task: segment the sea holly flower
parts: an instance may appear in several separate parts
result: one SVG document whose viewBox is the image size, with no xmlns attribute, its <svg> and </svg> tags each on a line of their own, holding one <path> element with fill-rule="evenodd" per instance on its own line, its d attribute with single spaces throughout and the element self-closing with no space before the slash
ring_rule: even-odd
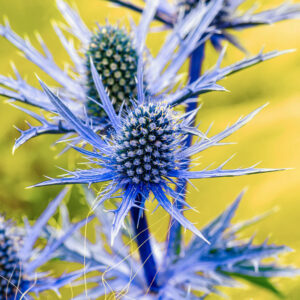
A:
<svg viewBox="0 0 300 300">
<path fill-rule="evenodd" d="M 74 297 L 75 300 L 94 299 L 114 293 L 119 299 L 203 299 L 208 294 L 217 294 L 226 297 L 223 293 L 218 290 L 219 287 L 228 287 L 239 288 L 241 284 L 238 279 L 244 279 L 250 283 L 254 283 L 278 295 L 280 293 L 269 279 L 277 277 L 287 277 L 299 275 L 299 270 L 292 267 L 278 265 L 274 259 L 279 255 L 290 251 L 289 247 L 271 244 L 266 241 L 260 244 L 254 243 L 254 237 L 249 238 L 241 237 L 244 229 L 264 218 L 269 213 L 244 221 L 233 224 L 231 222 L 241 200 L 243 192 L 237 198 L 225 211 L 204 227 L 202 231 L 209 239 L 211 243 L 207 244 L 196 235 L 183 247 L 183 251 L 166 262 L 167 244 L 159 243 L 152 238 L 151 242 L 157 259 L 158 271 L 155 275 L 156 279 L 156 288 L 154 289 L 148 286 L 136 254 L 138 250 L 133 244 L 132 239 L 137 239 L 132 231 L 121 228 L 114 244 L 107 247 L 106 242 L 111 239 L 110 225 L 113 220 L 110 215 L 102 208 L 95 211 L 96 216 L 101 225 L 96 225 L 88 230 L 94 229 L 97 233 L 95 242 L 89 241 L 78 231 L 67 240 L 66 247 L 70 256 L 66 259 L 89 265 L 91 269 L 97 270 L 101 273 L 88 274 L 86 280 L 95 284 L 92 288 L 88 289 L 83 293 Z M 95 199 L 93 192 L 83 186 L 87 201 L 93 208 Z M 67 211 L 65 211 L 64 220 L 68 221 Z"/>
<path fill-rule="evenodd" d="M 66 194 L 67 189 L 65 189 L 51 202 L 33 226 L 27 225 L 25 229 L 14 225 L 9 221 L 5 221 L 4 217 L 0 215 L 0 292 L 1 298 L 10 300 L 17 299 L 33 299 L 30 295 L 32 292 L 38 295 L 42 292 L 48 290 L 53 290 L 59 294 L 58 289 L 83 276 L 82 270 L 62 275 L 57 278 L 53 277 L 46 273 L 39 271 L 39 268 L 45 264 L 53 258 L 57 258 L 60 256 L 67 256 L 69 251 L 66 251 L 64 244 L 68 238 L 77 230 L 90 220 L 81 221 L 75 224 L 69 224 L 60 230 L 47 225 L 48 221 L 55 212 L 57 208 Z M 51 232 L 48 237 L 46 244 L 43 248 L 35 245 L 40 238 L 44 238 L 46 232 Z M 60 255 L 54 254 L 60 250 Z"/>
<path fill-rule="evenodd" d="M 60 179 L 51 179 L 36 186 L 63 184 L 76 184 L 81 183 L 90 184 L 100 182 L 110 181 L 107 187 L 101 194 L 99 203 L 104 202 L 120 190 L 122 199 L 120 206 L 115 212 L 115 217 L 112 227 L 112 235 L 113 239 L 120 228 L 124 219 L 131 208 L 137 206 L 144 207 L 144 203 L 152 193 L 160 205 L 182 225 L 205 239 L 195 226 L 185 219 L 181 212 L 170 201 L 168 197 L 172 198 L 177 202 L 183 201 L 186 206 L 187 204 L 169 185 L 174 183 L 174 179 L 181 178 L 186 180 L 230 176 L 238 176 L 263 172 L 275 171 L 271 169 L 257 169 L 253 167 L 228 170 L 224 169 L 225 163 L 212 170 L 191 171 L 186 162 L 194 155 L 212 146 L 219 145 L 221 141 L 248 122 L 261 108 L 256 110 L 215 136 L 209 137 L 196 128 L 189 126 L 197 111 L 183 116 L 177 115 L 171 110 L 170 105 L 163 102 L 153 104 L 151 100 L 143 91 L 142 69 L 138 73 L 138 102 L 133 102 L 132 107 L 120 114 L 116 113 L 93 64 L 91 62 L 91 68 L 96 87 L 102 102 L 101 106 L 106 111 L 112 127 L 110 135 L 104 138 L 95 133 L 89 124 L 85 124 L 72 113 L 57 96 L 52 93 L 45 84 L 41 82 L 43 88 L 56 110 L 81 137 L 86 142 L 93 147 L 95 151 L 89 151 L 83 148 L 75 147 L 76 150 L 85 155 L 93 167 L 84 170 L 70 171 Z M 190 135 L 196 135 L 200 139 L 190 147 L 186 147 L 185 139 Z"/>
<path fill-rule="evenodd" d="M 268 25 L 277 22 L 290 19 L 299 18 L 300 14 L 300 4 L 285 3 L 270 9 L 268 9 L 257 12 L 257 6 L 255 5 L 249 9 L 245 10 L 242 5 L 248 2 L 245 0 L 222 0 L 222 6 L 218 7 L 213 20 L 204 35 L 209 39 L 216 50 L 222 50 L 221 41 L 226 40 L 242 50 L 245 51 L 243 47 L 232 33 L 233 30 L 241 30 L 261 25 Z M 195 14 L 196 9 L 200 6 L 206 5 L 213 0 L 175 0 L 173 1 L 161 0 L 156 12 L 155 19 L 162 22 L 168 28 L 176 28 L 180 23 L 182 19 L 187 18 Z M 106 0 L 111 2 L 128 8 L 141 13 L 144 9 L 135 4 L 133 0 Z"/>
<path fill-rule="evenodd" d="M 92 59 L 114 106 L 114 109 L 118 112 L 123 103 L 130 105 L 130 99 L 135 99 L 137 95 L 135 80 L 137 76 L 138 60 L 144 65 L 145 72 L 144 81 L 144 88 L 152 98 L 161 99 L 163 93 L 178 87 L 179 76 L 178 71 L 189 56 L 204 40 L 199 42 L 213 19 L 217 10 L 222 4 L 222 0 L 214 0 L 206 5 L 197 7 L 194 11 L 200 18 L 183 18 L 177 29 L 170 33 L 157 56 L 152 58 L 150 54 L 144 55 L 146 33 L 157 8 L 158 1 L 148 1 L 139 25 L 129 33 L 123 28 L 107 24 L 103 26 L 99 25 L 95 32 L 91 32 L 81 19 L 78 13 L 61 0 L 57 0 L 57 5 L 68 24 L 64 28 L 80 41 L 80 49 L 75 48 L 72 40 L 68 40 L 60 26 L 54 23 L 54 29 L 65 49 L 73 62 L 73 68 L 64 70 L 60 69 L 40 36 L 38 39 L 44 51 L 44 55 L 35 49 L 28 40 L 24 40 L 12 31 L 8 23 L 0 26 L 0 33 L 23 53 L 25 57 L 54 79 L 61 87 L 56 87 L 65 105 L 81 120 L 86 123 L 92 123 L 95 129 L 101 132 L 106 125 L 105 111 L 94 101 L 99 101 L 90 68 L 90 58 Z M 19 101 L 41 109 L 43 114 L 38 114 L 26 108 L 12 104 L 38 121 L 41 125 L 31 125 L 25 130 L 19 129 L 21 135 L 16 141 L 14 150 L 28 140 L 39 135 L 65 133 L 67 139 L 75 131 L 62 118 L 52 116 L 56 109 L 42 91 L 30 85 L 23 79 L 14 65 L 16 79 L 0 75 L 0 94 L 15 101 Z M 274 51 L 269 53 L 254 56 L 222 69 L 219 62 L 214 70 L 207 73 L 204 77 L 200 77 L 198 82 L 188 86 L 174 95 L 170 94 L 170 104 L 175 105 L 183 103 L 187 97 L 184 91 L 188 92 L 189 98 L 195 97 L 199 94 L 214 90 L 225 90 L 215 83 L 224 77 L 264 60 L 277 56 L 282 53 Z M 81 140 L 75 138 L 72 143 L 77 144 Z M 47 118 L 43 112 L 48 112 Z"/>
</svg>

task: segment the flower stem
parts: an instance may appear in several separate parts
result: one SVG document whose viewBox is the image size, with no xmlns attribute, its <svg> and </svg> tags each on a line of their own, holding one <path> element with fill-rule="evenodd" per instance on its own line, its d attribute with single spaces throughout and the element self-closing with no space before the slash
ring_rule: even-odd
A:
<svg viewBox="0 0 300 300">
<path fill-rule="evenodd" d="M 169 261 L 173 259 L 174 255 L 177 256 L 180 254 L 181 248 L 181 225 L 175 220 L 171 218 L 169 238 L 167 252 L 167 260 Z M 194 50 L 190 57 L 189 74 L 189 84 L 197 80 L 201 74 L 203 61 L 204 60 L 205 44 L 201 44 L 198 48 Z M 176 191 L 181 199 L 181 200 L 185 200 L 186 194 L 187 184 L 187 180 L 179 179 L 177 183 Z M 197 108 L 197 101 L 190 103 L 189 102 L 186 108 L 186 112 L 189 112 Z M 183 201 L 175 201 L 174 205 L 180 210 L 183 208 Z M 186 147 L 191 146 L 192 140 L 192 135 L 189 135 L 186 141 Z M 190 126 L 195 127 L 195 118 Z M 186 166 L 188 169 L 189 161 Z"/>
<path fill-rule="evenodd" d="M 152 292 L 158 292 L 158 286 L 156 278 L 157 274 L 157 268 L 154 256 L 151 245 L 150 238 L 147 221 L 145 213 L 141 214 L 141 210 L 138 206 L 141 206 L 142 202 L 142 196 L 139 194 L 135 202 L 136 206 L 131 208 L 131 216 L 135 232 L 135 237 L 144 271 L 145 278 L 149 289 Z"/>
</svg>

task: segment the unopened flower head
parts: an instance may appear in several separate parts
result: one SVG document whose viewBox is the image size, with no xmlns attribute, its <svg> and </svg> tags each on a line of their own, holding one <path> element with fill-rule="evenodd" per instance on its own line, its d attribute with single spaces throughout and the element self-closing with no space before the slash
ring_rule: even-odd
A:
<svg viewBox="0 0 300 300">
<path fill-rule="evenodd" d="M 87 60 L 86 64 L 87 72 L 87 96 L 91 98 L 99 101 L 98 93 L 95 87 L 90 68 L 90 57 L 94 62 L 97 70 L 102 79 L 103 83 L 109 94 L 115 109 L 119 112 L 120 106 L 124 103 L 129 104 L 129 99 L 133 99 L 136 98 L 136 83 L 138 56 L 131 37 L 124 29 L 108 25 L 100 28 L 91 38 L 86 54 Z M 87 100 L 88 111 L 93 115 L 104 117 L 105 113 L 95 102 Z"/>
</svg>

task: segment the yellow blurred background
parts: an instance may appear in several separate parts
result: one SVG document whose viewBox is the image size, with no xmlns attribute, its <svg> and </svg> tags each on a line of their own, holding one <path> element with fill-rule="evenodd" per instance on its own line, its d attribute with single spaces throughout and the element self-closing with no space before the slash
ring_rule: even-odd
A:
<svg viewBox="0 0 300 300">
<path fill-rule="evenodd" d="M 202 96 L 203 106 L 198 116 L 201 129 L 206 129 L 213 120 L 214 125 L 211 133 L 215 133 L 237 120 L 240 115 L 244 115 L 267 102 L 271 103 L 260 114 L 245 127 L 226 140 L 237 144 L 219 147 L 204 152 L 200 160 L 203 168 L 211 163 L 220 164 L 236 152 L 235 157 L 229 162 L 228 167 L 249 166 L 261 161 L 261 167 L 276 168 L 288 167 L 294 169 L 284 172 L 223 179 L 209 179 L 194 182 L 197 190 L 191 187 L 189 191 L 189 203 L 198 209 L 199 213 L 189 212 L 185 214 L 200 227 L 216 216 L 228 206 L 243 188 L 249 187 L 234 220 L 242 220 L 267 211 L 275 207 L 280 209 L 275 213 L 246 231 L 249 236 L 256 232 L 256 241 L 261 242 L 268 236 L 271 242 L 290 246 L 295 252 L 282 257 L 280 262 L 300 266 L 300 187 L 300 98 L 300 50 L 298 50 L 241 72 L 226 79 L 221 82 L 231 93 L 213 93 Z M 26 143 L 12 155 L 12 148 L 18 133 L 13 127 L 27 128 L 24 120 L 30 118 L 0 100 L 0 124 L 1 128 L 0 145 L 0 212 L 20 222 L 25 215 L 32 221 L 36 218 L 61 188 L 56 187 L 29 189 L 24 188 L 41 181 L 44 175 L 55 176 L 61 173 L 57 166 L 73 169 L 78 158 L 74 153 L 55 158 L 60 147 L 49 148 L 57 138 L 52 136 L 43 136 Z M 9 18 L 12 27 L 20 36 L 28 35 L 33 44 L 38 47 L 34 34 L 38 30 L 61 67 L 68 58 L 51 27 L 51 19 L 62 20 L 53 0 L 0 0 L 0 14 Z M 265 51 L 300 48 L 300 21 L 286 21 L 270 26 L 264 26 L 246 30 L 237 34 L 251 54 L 255 54 L 264 46 Z M 95 28 L 95 22 L 104 23 L 106 17 L 113 24 L 118 21 L 128 24 L 125 15 L 129 14 L 137 21 L 139 15 L 117 8 L 113 8 L 100 0 L 78 1 L 75 2 L 83 18 L 90 28 Z M 50 85 L 54 83 L 37 68 L 18 55 L 16 49 L 8 42 L 4 38 L 0 38 L 0 72 L 5 75 L 12 74 L 10 61 L 14 62 L 22 76 L 26 76 L 29 82 L 37 86 L 35 71 Z M 247 285 L 239 290 L 223 289 L 233 299 L 277 299 L 274 295 L 254 286 Z M 291 279 L 278 279 L 272 280 L 289 300 L 300 300 L 300 277 Z M 150 228 L 158 239 L 163 240 L 164 236 L 158 233 L 160 226 L 167 230 L 167 218 L 160 208 L 156 213 L 149 215 L 150 221 L 154 222 L 163 216 L 165 221 Z M 229 46 L 223 65 L 242 59 L 244 54 Z M 75 200 L 68 204 L 73 218 L 80 218 L 85 204 Z M 149 48 L 154 51 L 158 49 L 162 39 L 155 34 L 148 39 Z M 209 67 L 216 61 L 216 53 L 208 46 L 205 68 Z M 278 4 L 281 1 L 266 1 L 264 8 Z M 41 299 L 59 299 L 52 293 L 44 295 Z M 65 290 L 62 299 L 69 299 L 72 292 Z M 220 299 L 213 296 L 208 299 Z"/>
</svg>

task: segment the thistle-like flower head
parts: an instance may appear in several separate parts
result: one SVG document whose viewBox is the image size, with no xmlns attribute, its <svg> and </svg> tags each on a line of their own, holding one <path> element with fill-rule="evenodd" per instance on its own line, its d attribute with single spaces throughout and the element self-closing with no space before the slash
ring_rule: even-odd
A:
<svg viewBox="0 0 300 300">
<path fill-rule="evenodd" d="M 107 89 L 115 109 L 118 111 L 123 103 L 129 104 L 129 99 L 137 98 L 136 83 L 135 79 L 137 75 L 138 54 L 132 39 L 125 30 L 109 25 L 98 28 L 99 29 L 91 38 L 86 54 L 87 60 L 86 64 L 87 72 L 87 97 L 100 101 L 93 79 L 90 67 L 90 58 L 94 61 L 97 72 L 101 77 L 104 85 Z M 86 103 L 90 114 L 102 117 L 106 116 L 105 112 L 94 102 L 90 100 Z"/>
<path fill-rule="evenodd" d="M 120 175 L 126 180 L 130 179 L 132 183 L 138 184 L 141 183 L 146 184 L 159 183 L 163 181 L 163 177 L 167 176 L 168 172 L 174 168 L 177 164 L 176 152 L 180 146 L 180 126 L 174 117 L 174 113 L 169 107 L 162 105 L 147 104 L 138 106 L 129 113 L 124 120 L 122 125 L 122 129 L 113 136 L 116 151 L 114 157 L 116 169 L 120 171 Z"/>
<path fill-rule="evenodd" d="M 82 221 L 75 224 L 68 224 L 68 228 L 64 228 L 60 230 L 47 225 L 48 221 L 54 213 L 67 192 L 66 188 L 51 202 L 43 213 L 32 227 L 29 224 L 24 228 L 15 225 L 9 221 L 5 221 L 4 217 L 0 215 L 0 293 L 1 299 L 13 300 L 16 299 L 32 299 L 29 293 L 34 293 L 37 295 L 41 292 L 47 290 L 53 290 L 57 292 L 57 290 L 82 276 L 82 270 L 63 275 L 57 278 L 51 276 L 46 273 L 40 273 L 37 269 L 52 259 L 59 257 L 68 257 L 70 251 L 66 249 L 65 243 L 70 236 L 79 228 L 85 224 L 87 220 Z M 48 240 L 44 248 L 35 245 L 38 240 L 45 237 L 47 234 Z"/>
<path fill-rule="evenodd" d="M 89 151 L 83 148 L 75 147 L 75 149 L 85 155 L 93 167 L 68 173 L 63 178 L 50 180 L 36 185 L 38 186 L 58 184 L 91 183 L 110 181 L 109 186 L 99 195 L 100 203 L 110 198 L 119 191 L 121 191 L 122 202 L 115 212 L 115 219 L 112 225 L 112 239 L 117 234 L 127 214 L 132 207 L 137 206 L 143 207 L 145 201 L 152 193 L 160 205 L 181 224 L 203 238 L 202 234 L 189 222 L 168 198 L 168 196 L 179 202 L 187 204 L 183 199 L 181 193 L 177 194 L 170 186 L 179 178 L 184 180 L 228 176 L 237 176 L 262 172 L 274 171 L 269 169 L 257 169 L 253 167 L 243 169 L 223 170 L 225 163 L 213 170 L 191 171 L 187 163 L 192 155 L 197 154 L 205 149 L 218 144 L 223 139 L 245 124 L 257 113 L 260 109 L 241 119 L 221 133 L 210 138 L 198 129 L 190 126 L 197 110 L 185 115 L 179 116 L 174 113 L 168 104 L 160 102 L 152 103 L 152 98 L 144 94 L 142 68 L 138 68 L 138 99 L 131 109 L 117 115 L 92 62 L 91 63 L 91 70 L 99 96 L 102 102 L 102 106 L 109 118 L 111 129 L 110 135 L 104 138 L 100 136 L 87 124 L 82 123 L 45 84 L 41 82 L 42 87 L 59 114 L 83 139 L 93 147 L 95 151 Z M 185 139 L 190 135 L 194 135 L 200 139 L 190 147 L 186 146 Z M 141 203 L 135 199 L 142 198 Z"/>
</svg>

